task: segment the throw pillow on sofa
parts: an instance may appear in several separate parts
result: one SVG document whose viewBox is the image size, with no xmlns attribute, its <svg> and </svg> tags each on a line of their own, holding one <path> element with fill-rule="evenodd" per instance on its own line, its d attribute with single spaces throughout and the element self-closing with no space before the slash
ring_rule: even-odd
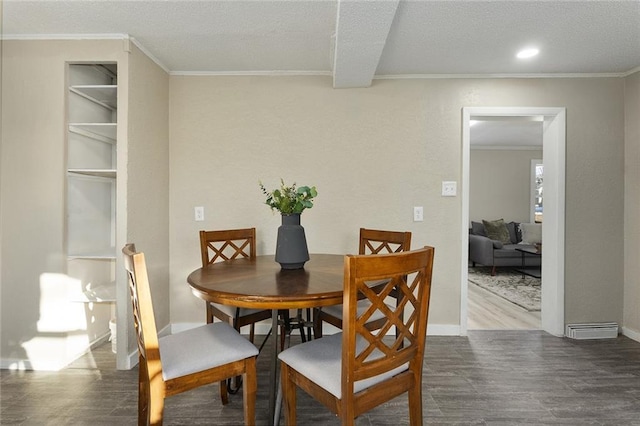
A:
<svg viewBox="0 0 640 426">
<path fill-rule="evenodd" d="M 538 223 L 521 223 L 520 228 L 522 235 L 522 240 L 520 244 L 524 244 L 533 245 L 542 242 L 542 225 Z"/>
<path fill-rule="evenodd" d="M 483 220 L 484 225 L 486 234 L 490 239 L 499 241 L 505 244 L 511 244 L 511 237 L 506 225 L 503 219 L 499 219 L 492 221 L 487 221 Z"/>
<path fill-rule="evenodd" d="M 519 223 L 517 222 L 513 222 L 513 221 L 506 224 L 507 228 L 509 231 L 511 240 L 511 244 L 518 244 L 521 240 L 521 233 L 519 227 Z"/>
<path fill-rule="evenodd" d="M 471 233 L 475 235 L 485 236 L 486 237 L 487 236 L 485 230 L 484 226 L 483 224 L 478 222 L 472 221 L 471 224 Z"/>
</svg>

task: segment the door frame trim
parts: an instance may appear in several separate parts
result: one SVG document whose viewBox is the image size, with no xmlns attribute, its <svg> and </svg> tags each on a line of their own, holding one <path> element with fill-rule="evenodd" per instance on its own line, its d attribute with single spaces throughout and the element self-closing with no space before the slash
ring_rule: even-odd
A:
<svg viewBox="0 0 640 426">
<path fill-rule="evenodd" d="M 541 306 L 542 330 L 556 336 L 565 336 L 564 305 L 565 283 L 565 230 L 566 108 L 560 107 L 463 107 L 462 112 L 462 197 L 461 232 L 463 237 L 461 246 L 460 335 L 467 335 L 468 300 L 468 265 L 470 150 L 470 121 L 474 116 L 543 117 L 543 162 L 545 166 L 545 215 L 542 233 L 544 244 L 542 259 L 544 270 L 542 282 Z"/>
</svg>

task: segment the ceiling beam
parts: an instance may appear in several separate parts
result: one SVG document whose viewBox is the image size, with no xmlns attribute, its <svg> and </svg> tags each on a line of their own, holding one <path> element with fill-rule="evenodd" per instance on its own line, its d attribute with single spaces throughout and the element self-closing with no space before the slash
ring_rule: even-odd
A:
<svg viewBox="0 0 640 426">
<path fill-rule="evenodd" d="M 338 0 L 336 32 L 334 52 L 333 81 L 333 88 L 346 88 L 369 87 L 374 76 L 400 0 Z"/>
</svg>

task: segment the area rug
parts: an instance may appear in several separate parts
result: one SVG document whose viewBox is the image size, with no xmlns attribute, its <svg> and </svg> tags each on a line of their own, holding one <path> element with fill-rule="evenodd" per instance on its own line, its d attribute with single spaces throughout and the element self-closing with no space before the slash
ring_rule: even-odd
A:
<svg viewBox="0 0 640 426">
<path fill-rule="evenodd" d="M 526 276 L 522 279 L 522 274 L 511 270 L 499 268 L 495 276 L 491 276 L 491 268 L 479 267 L 469 268 L 468 277 L 469 282 L 495 294 L 529 311 L 540 311 L 541 289 L 541 280 L 537 278 Z"/>
</svg>

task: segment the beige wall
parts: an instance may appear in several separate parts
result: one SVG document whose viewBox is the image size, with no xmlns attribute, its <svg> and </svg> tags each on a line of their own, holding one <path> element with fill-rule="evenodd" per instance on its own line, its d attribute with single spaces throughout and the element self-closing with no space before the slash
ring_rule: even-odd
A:
<svg viewBox="0 0 640 426">
<path fill-rule="evenodd" d="M 1 192 L 2 272 L 2 360 L 27 358 L 34 363 L 34 356 L 24 352 L 22 343 L 30 341 L 38 332 L 36 324 L 48 302 L 41 297 L 40 282 L 43 273 L 66 274 L 65 234 L 66 122 L 65 109 L 65 62 L 118 62 L 119 79 L 118 132 L 118 187 L 117 246 L 131 240 L 147 252 L 159 330 L 169 325 L 168 246 L 169 219 L 168 108 L 169 83 L 167 74 L 132 44 L 121 40 L 101 41 L 3 41 L 2 62 L 2 125 Z M 130 302 L 121 260 L 118 258 L 116 272 L 118 276 L 118 314 L 130 319 Z M 118 338 L 119 351 L 123 349 L 127 358 L 137 360 L 136 348 L 131 321 L 123 321 L 119 326 L 119 332 L 128 331 L 128 339 Z M 119 359 L 119 368 L 128 364 Z"/>
<path fill-rule="evenodd" d="M 273 188 L 281 178 L 319 187 L 316 206 L 302 215 L 311 252 L 347 253 L 357 251 L 357 229 L 362 226 L 412 230 L 414 247 L 430 244 L 437 248 L 430 326 L 447 330 L 459 325 L 461 229 L 461 199 L 440 197 L 441 180 L 461 180 L 461 108 L 468 106 L 546 106 L 567 108 L 566 251 L 566 322 L 623 321 L 623 310 L 630 329 L 638 330 L 638 295 L 634 239 L 627 238 L 627 267 L 623 267 L 624 132 L 630 154 L 638 143 L 637 110 L 638 76 L 626 78 L 376 80 L 371 88 L 332 90 L 330 77 L 169 77 L 134 47 L 129 55 L 122 40 L 102 41 L 2 41 L 2 151 L 0 174 L 0 203 L 2 318 L 2 358 L 34 335 L 39 313 L 39 276 L 45 272 L 64 274 L 66 262 L 64 250 L 65 108 L 64 61 L 118 61 L 127 74 L 120 77 L 121 96 L 130 97 L 130 105 L 119 108 L 119 128 L 126 124 L 127 152 L 119 152 L 119 170 L 129 177 L 118 219 L 129 221 L 128 231 L 118 239 L 136 242 L 149 256 L 159 325 L 204 322 L 204 305 L 190 293 L 184 277 L 199 264 L 198 229 L 257 226 L 260 254 L 273 253 L 279 217 L 269 211 L 258 188 L 258 179 Z M 637 236 L 637 229 L 636 156 L 627 160 L 627 230 Z M 425 206 L 425 222 L 412 222 L 412 207 Z M 193 206 L 205 206 L 205 222 L 193 221 Z M 628 125 L 624 126 L 625 83 Z"/>
<path fill-rule="evenodd" d="M 2 142 L 0 228 L 2 235 L 2 269 L 1 273 L 2 301 L 1 343 L 2 359 L 28 359 L 25 364 L 45 362 L 57 350 L 65 357 L 68 343 L 65 339 L 55 339 L 56 347 L 37 355 L 24 353 L 24 344 L 36 336 L 46 339 L 51 328 L 50 324 L 37 324 L 51 301 L 44 300 L 41 288 L 53 277 L 64 277 L 67 266 L 65 246 L 66 158 L 66 62 L 115 61 L 124 64 L 127 58 L 122 41 L 111 40 L 96 42 L 72 41 L 37 41 L 25 42 L 4 40 L 2 54 Z M 61 332 L 73 331 L 62 327 Z M 60 312 L 62 317 L 69 312 Z"/>
<path fill-rule="evenodd" d="M 531 159 L 542 159 L 542 150 L 519 150 L 471 149 L 470 157 L 469 218 L 474 221 L 493 220 L 502 218 L 506 221 L 529 222 L 530 216 Z"/>
<path fill-rule="evenodd" d="M 625 195 L 625 261 L 624 278 L 625 282 L 624 291 L 624 326 L 627 333 L 634 336 L 636 340 L 640 340 L 640 264 L 638 257 L 640 250 L 640 225 L 639 221 L 640 215 L 640 71 L 625 79 Z"/>
<path fill-rule="evenodd" d="M 567 107 L 567 130 L 566 323 L 590 321 L 622 321 L 623 258 L 623 174 L 622 170 L 624 142 L 623 79 L 617 78 L 546 79 L 470 79 L 376 80 L 371 88 L 333 90 L 329 77 L 210 77 L 172 76 L 171 83 L 170 117 L 171 163 L 171 322 L 202 322 L 203 304 L 192 296 L 184 279 L 199 264 L 197 230 L 243 226 L 257 226 L 260 254 L 273 253 L 279 218 L 270 213 L 258 188 L 258 179 L 270 187 L 277 185 L 279 178 L 317 186 L 319 193 L 315 208 L 302 214 L 310 251 L 336 253 L 356 252 L 357 229 L 361 226 L 413 231 L 413 247 L 429 244 L 437 247 L 430 326 L 459 326 L 460 307 L 461 199 L 440 197 L 441 180 L 461 180 L 461 108 L 468 106 L 488 106 Z M 425 222 L 412 222 L 412 206 L 424 206 Z M 193 220 L 193 206 L 205 206 L 206 221 L 197 223 Z"/>
</svg>

